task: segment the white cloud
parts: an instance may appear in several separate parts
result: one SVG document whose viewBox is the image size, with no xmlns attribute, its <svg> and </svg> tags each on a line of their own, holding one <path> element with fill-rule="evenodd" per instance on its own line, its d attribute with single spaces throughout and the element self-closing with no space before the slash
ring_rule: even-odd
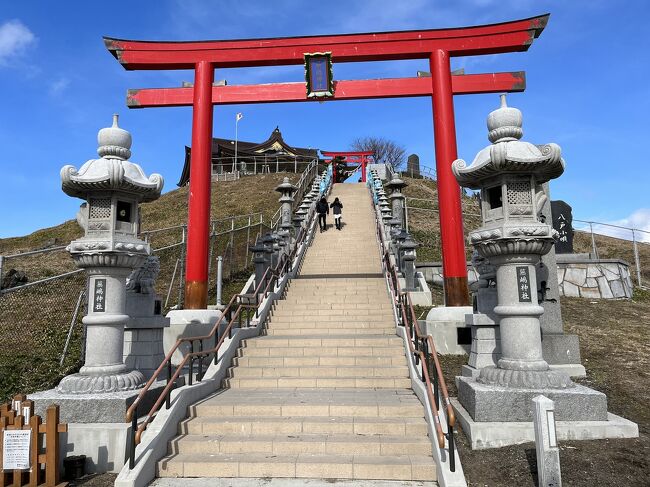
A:
<svg viewBox="0 0 650 487">
<path fill-rule="evenodd" d="M 15 19 L 7 21 L 0 25 L 0 65 L 7 65 L 10 59 L 20 55 L 36 43 L 36 36 L 20 21 Z"/>
<path fill-rule="evenodd" d="M 51 96 L 57 96 L 63 93 L 64 90 L 68 87 L 70 83 L 70 79 L 66 77 L 62 76 L 50 83 L 49 92 Z"/>
</svg>

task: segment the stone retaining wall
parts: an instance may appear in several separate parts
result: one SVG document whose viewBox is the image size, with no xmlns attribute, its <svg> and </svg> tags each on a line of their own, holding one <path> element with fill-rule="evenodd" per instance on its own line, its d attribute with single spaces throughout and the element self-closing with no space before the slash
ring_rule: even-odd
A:
<svg viewBox="0 0 650 487">
<path fill-rule="evenodd" d="M 632 297 L 633 287 L 629 271 L 629 264 L 624 261 L 616 259 L 593 259 L 574 254 L 557 254 L 559 296 L 576 297 L 582 297 L 592 299 L 615 299 Z M 427 282 L 437 286 L 442 286 L 442 264 L 438 262 L 424 262 L 415 264 L 417 271 L 422 272 Z M 468 280 L 470 284 L 476 281 L 477 275 L 472 266 L 468 263 Z"/>
<path fill-rule="evenodd" d="M 596 299 L 632 298 L 633 287 L 629 271 L 629 264 L 621 260 L 613 259 L 604 259 L 594 260 L 586 258 L 574 258 L 570 255 L 557 254 L 559 292 L 561 296 L 590 298 Z"/>
</svg>

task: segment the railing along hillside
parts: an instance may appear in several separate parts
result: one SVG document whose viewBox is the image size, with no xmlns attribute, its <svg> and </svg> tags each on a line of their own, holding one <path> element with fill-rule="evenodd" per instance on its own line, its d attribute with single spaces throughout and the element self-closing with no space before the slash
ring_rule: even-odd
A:
<svg viewBox="0 0 650 487">
<path fill-rule="evenodd" d="M 53 246 L 48 248 L 9 255 L 0 256 L 0 284 L 5 281 L 12 286 L 0 289 L 0 399 L 18 391 L 33 391 L 51 387 L 51 383 L 69 372 L 78 365 L 79 354 L 83 354 L 81 318 L 85 315 L 87 278 L 83 270 L 77 268 L 64 246 Z M 216 266 L 217 256 L 222 256 L 223 280 L 244 279 L 243 272 L 251 269 L 252 253 L 248 250 L 258 237 L 278 224 L 279 210 L 273 219 L 268 219 L 260 212 L 230 217 L 211 221 L 209 267 L 210 302 L 216 302 L 217 275 Z M 160 271 L 155 285 L 157 294 L 162 296 L 163 314 L 172 308 L 182 308 L 184 300 L 185 251 L 187 230 L 184 224 L 142 232 L 140 236 L 151 244 L 153 255 L 160 257 Z M 299 178 L 297 200 L 306 192 L 317 173 L 317 162 L 311 160 Z M 19 363 L 15 357 L 25 357 Z M 14 270 L 9 277 L 10 268 Z"/>
<path fill-rule="evenodd" d="M 131 423 L 130 440 L 129 469 L 134 469 L 136 462 L 136 447 L 141 441 L 142 435 L 164 404 L 168 410 L 171 405 L 171 394 L 181 374 L 186 374 L 188 385 L 193 385 L 195 379 L 201 382 L 208 367 L 204 368 L 205 362 L 218 364 L 220 351 L 226 338 L 231 338 L 234 328 L 250 327 L 251 317 L 258 318 L 260 306 L 267 298 L 280 299 L 285 296 L 275 294 L 279 282 L 295 270 L 292 266 L 301 264 L 296 262 L 303 245 L 307 243 L 314 228 L 314 202 L 304 225 L 297 234 L 289 252 L 281 253 L 275 266 L 268 267 L 258 282 L 252 281 L 249 288 L 242 293 L 234 295 L 209 333 L 201 336 L 179 338 L 166 355 L 164 359 L 127 411 L 125 420 Z M 166 385 L 145 417 L 138 423 L 139 415 L 137 410 L 155 382 L 166 377 Z M 172 363 L 172 357 L 177 350 L 183 350 L 184 346 L 187 352 L 181 362 L 175 368 Z M 325 186 L 321 186 L 321 192 L 328 191 L 331 184 L 331 170 L 323 179 Z M 208 341 L 214 344 L 211 348 L 204 349 Z M 283 294 L 287 289 L 285 285 Z"/>
<path fill-rule="evenodd" d="M 239 176 L 285 172 L 294 172 L 292 173 L 304 172 L 309 165 L 313 163 L 317 163 L 318 159 L 313 157 L 278 155 L 269 155 L 266 154 L 258 156 L 245 156 L 239 155 L 230 157 L 212 158 L 212 175 L 216 178 L 218 174 L 239 172 Z"/>
<path fill-rule="evenodd" d="M 419 377 L 425 389 L 439 448 L 443 458 L 445 446 L 448 446 L 448 464 L 450 472 L 455 472 L 455 444 L 454 437 L 455 415 L 450 400 L 436 349 L 432 337 L 421 331 L 414 309 L 409 292 L 402 289 L 399 278 L 394 256 L 390 252 L 390 246 L 384 234 L 383 225 L 378 207 L 374 204 L 377 238 L 380 245 L 383 271 L 387 279 L 399 326 L 404 327 L 410 354 L 415 367 L 419 367 Z M 446 434 L 443 429 L 440 420 L 440 411 L 443 407 L 446 420 Z M 371 193 L 375 191 L 374 185 L 369 177 L 369 185 Z M 370 197 L 373 202 L 375 197 Z"/>
</svg>

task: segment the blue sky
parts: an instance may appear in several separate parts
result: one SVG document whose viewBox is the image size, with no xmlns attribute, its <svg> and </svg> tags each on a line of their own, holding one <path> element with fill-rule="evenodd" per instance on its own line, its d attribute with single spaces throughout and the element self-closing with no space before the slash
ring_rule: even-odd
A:
<svg viewBox="0 0 650 487">
<path fill-rule="evenodd" d="M 96 156 L 96 130 L 109 125 L 112 113 L 120 113 L 120 125 L 133 133 L 132 160 L 142 165 L 146 173 L 159 172 L 166 178 L 166 191 L 175 189 L 191 134 L 191 108 L 126 109 L 125 94 L 128 88 L 180 86 L 182 80 L 192 80 L 193 73 L 185 71 L 126 72 L 106 50 L 101 36 L 153 40 L 225 39 L 451 27 L 506 21 L 551 12 L 550 23 L 527 53 L 453 59 L 452 69 L 464 67 L 467 73 L 526 70 L 527 91 L 509 96 L 509 104 L 523 110 L 525 139 L 534 143 L 558 142 L 567 165 L 566 173 L 552 184 L 552 199 L 563 199 L 574 207 L 574 218 L 629 225 L 650 230 L 650 172 L 646 167 L 650 104 L 650 70 L 647 25 L 650 3 L 644 1 L 420 0 L 355 0 L 319 3 L 291 0 L 180 0 L 88 2 L 3 1 L 0 10 L 0 209 L 0 237 L 23 235 L 74 217 L 79 202 L 60 191 L 59 169 L 67 163 L 77 166 Z M 346 150 L 354 138 L 369 135 L 385 136 L 405 146 L 409 153 L 418 153 L 423 164 L 434 165 L 431 102 L 428 98 L 214 107 L 214 136 L 234 138 L 235 113 L 242 111 L 245 117 L 239 124 L 239 139 L 260 142 L 278 125 L 289 144 L 333 150 Z M 497 94 L 455 97 L 458 155 L 470 162 L 478 150 L 488 144 L 485 118 L 498 104 Z M 416 70 L 428 70 L 427 60 L 334 65 L 335 79 L 415 76 Z M 214 77 L 235 84 L 303 80 L 302 66 L 217 70 Z"/>
</svg>

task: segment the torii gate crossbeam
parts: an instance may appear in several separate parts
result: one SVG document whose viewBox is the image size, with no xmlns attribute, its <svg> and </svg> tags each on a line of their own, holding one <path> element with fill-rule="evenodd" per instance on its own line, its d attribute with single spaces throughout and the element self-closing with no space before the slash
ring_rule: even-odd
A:
<svg viewBox="0 0 650 487">
<path fill-rule="evenodd" d="M 531 18 L 495 24 L 469 27 L 392 32 L 236 40 L 176 42 L 140 41 L 105 38 L 106 47 L 127 70 L 195 69 L 195 82 L 190 91 L 162 90 L 161 104 L 155 101 L 161 90 L 139 90 L 130 92 L 130 107 L 183 105 L 193 103 L 193 116 L 186 277 L 186 309 L 199 309 L 207 307 L 208 255 L 211 167 L 212 107 L 215 103 L 233 103 L 285 101 L 258 86 L 246 94 L 246 87 L 213 87 L 214 68 L 226 68 L 302 64 L 306 53 L 330 52 L 333 63 L 415 59 L 429 59 L 431 79 L 340 81 L 334 99 L 345 99 L 345 84 L 356 93 L 346 99 L 397 96 L 432 96 L 441 238 L 443 250 L 443 271 L 446 306 L 468 305 L 467 274 L 459 187 L 451 171 L 451 164 L 457 157 L 453 100 L 457 82 L 475 81 L 475 85 L 468 93 L 494 92 L 496 75 L 478 75 L 484 78 L 452 77 L 450 69 L 450 57 L 526 51 L 547 25 L 549 14 Z M 283 96 L 297 98 L 297 84 L 283 84 L 287 90 Z M 513 92 L 523 88 L 520 81 L 512 84 Z M 423 89 L 426 82 L 430 82 L 430 88 Z"/>
</svg>

